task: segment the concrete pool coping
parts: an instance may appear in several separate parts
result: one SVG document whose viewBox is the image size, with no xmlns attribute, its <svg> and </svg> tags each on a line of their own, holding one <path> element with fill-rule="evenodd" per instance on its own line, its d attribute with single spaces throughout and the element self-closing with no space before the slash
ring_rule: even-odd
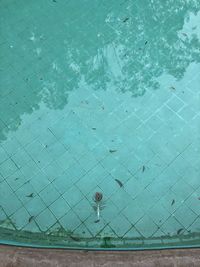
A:
<svg viewBox="0 0 200 267">
<path fill-rule="evenodd" d="M 171 267 L 175 266 L 186 267 L 200 266 L 200 249 L 180 249 L 162 250 L 140 251 L 125 252 L 101 251 L 96 252 L 94 251 L 71 251 L 60 249 L 41 249 L 0 245 L 0 267 L 21 267 L 30 266 L 53 267 L 57 266 L 61 267 L 68 266 L 102 266 L 106 267 L 111 266 L 131 266 L 152 267 L 154 266 Z"/>
</svg>

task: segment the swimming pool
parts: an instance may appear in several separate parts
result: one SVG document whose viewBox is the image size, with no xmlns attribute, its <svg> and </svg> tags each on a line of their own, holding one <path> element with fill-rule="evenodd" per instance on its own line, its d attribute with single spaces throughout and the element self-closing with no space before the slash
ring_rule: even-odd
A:
<svg viewBox="0 0 200 267">
<path fill-rule="evenodd" d="M 0 178 L 0 243 L 40 247 L 52 247 L 104 249 L 140 249 L 186 247 L 198 247 L 200 243 L 200 103 L 200 2 L 195 0 L 182 1 L 112 0 L 52 0 L 12 1 L 0 0 Z"/>
</svg>

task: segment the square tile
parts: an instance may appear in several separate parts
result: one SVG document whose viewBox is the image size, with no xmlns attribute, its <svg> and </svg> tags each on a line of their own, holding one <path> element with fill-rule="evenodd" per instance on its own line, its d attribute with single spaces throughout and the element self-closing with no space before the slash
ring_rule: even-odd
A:
<svg viewBox="0 0 200 267">
<path fill-rule="evenodd" d="M 198 216 L 189 208 L 184 204 L 180 206 L 174 213 L 175 218 L 187 229 L 195 220 Z M 184 215 L 188 214 L 187 215 L 187 216 Z"/>
<path fill-rule="evenodd" d="M 31 177 L 31 181 L 30 182 L 36 192 L 38 193 L 46 188 L 50 183 L 49 179 L 48 178 L 44 172 L 42 171 L 38 171 L 37 173 L 36 171 L 33 177 Z"/>
<path fill-rule="evenodd" d="M 144 186 L 143 186 L 139 183 L 141 182 L 137 180 L 137 179 L 133 177 L 129 179 L 124 185 L 124 189 L 132 198 L 133 199 L 137 197 L 138 194 L 139 196 L 140 192 L 142 192 L 144 190 Z"/>
<path fill-rule="evenodd" d="M 0 172 L 2 175 L 2 176 L 6 178 L 7 177 L 11 175 L 18 170 L 18 166 L 10 159 L 8 159 L 6 160 L 0 164 Z"/>
<path fill-rule="evenodd" d="M 66 192 L 70 189 L 70 187 L 74 186 L 74 181 L 72 177 L 70 176 L 65 172 L 62 173 L 62 174 L 55 179 L 52 183 L 52 184 L 55 188 L 60 194 L 64 194 Z"/>
<path fill-rule="evenodd" d="M 120 213 L 120 211 L 114 203 L 109 199 L 107 200 L 100 205 L 100 218 L 103 218 L 104 222 L 109 223 L 113 220 L 113 218 L 118 216 Z M 95 208 L 93 211 L 94 218 L 96 221 L 97 216 L 97 212 Z M 97 206 L 94 203 L 93 208 Z"/>
<path fill-rule="evenodd" d="M 153 116 L 149 118 L 146 122 L 146 125 L 152 129 L 152 130 L 157 131 L 161 126 L 163 122 L 157 115 L 153 115 Z"/>
<path fill-rule="evenodd" d="M 75 186 L 72 187 L 63 194 L 63 198 L 66 200 L 70 207 L 74 207 L 77 204 L 82 200 L 84 196 L 79 189 Z"/>
<path fill-rule="evenodd" d="M 51 213 L 49 209 L 46 209 L 40 213 L 35 219 L 35 220 L 37 223 L 39 227 L 42 231 L 45 231 L 49 229 L 52 225 L 56 223 L 56 217 Z M 48 217 L 48 221 L 47 219 Z"/>
<path fill-rule="evenodd" d="M 79 163 L 80 165 L 86 172 L 93 168 L 98 163 L 96 159 L 95 158 L 92 153 L 88 153 L 86 154 L 82 157 L 79 159 Z"/>
<path fill-rule="evenodd" d="M 113 231 L 117 234 L 118 237 L 122 237 L 131 227 L 131 225 L 129 221 L 128 221 L 124 215 L 120 214 L 118 215 L 117 216 L 117 217 L 110 222 L 109 225 Z"/>
<path fill-rule="evenodd" d="M 128 204 L 132 202 L 132 199 L 130 195 L 125 191 L 121 188 L 117 190 L 110 198 L 112 201 L 116 206 L 119 210 L 120 211 L 125 208 L 125 207 L 129 205 Z"/>
<path fill-rule="evenodd" d="M 90 216 L 85 220 L 84 224 L 88 226 L 87 227 L 93 236 L 94 237 L 99 236 L 100 232 L 104 229 L 107 224 L 108 223 L 104 221 L 103 217 L 100 217 L 100 221 L 97 223 L 94 222 L 98 219 L 96 219 L 96 215 L 95 214 L 91 214 L 91 216 Z"/>
<path fill-rule="evenodd" d="M 61 197 L 59 198 L 49 206 L 49 208 L 52 213 L 57 219 L 59 219 L 65 215 L 70 209 L 70 208 L 66 201 Z"/>
<path fill-rule="evenodd" d="M 146 238 L 153 236 L 154 234 L 158 229 L 158 228 L 151 218 L 148 216 L 146 215 L 140 219 L 135 225 L 136 228 L 139 233 L 141 233 L 142 236 Z"/>
<path fill-rule="evenodd" d="M 167 191 L 159 201 L 167 211 L 171 213 L 169 214 L 173 214 L 176 209 L 181 206 L 184 201 L 181 196 L 174 193 L 174 192 L 170 190 L 168 191 Z"/>
<path fill-rule="evenodd" d="M 24 207 L 22 207 L 14 213 L 10 218 L 18 230 L 20 230 L 27 224 L 30 217 L 29 213 L 28 213 Z"/>
<path fill-rule="evenodd" d="M 50 185 L 46 185 L 48 186 L 42 190 L 39 194 L 40 197 L 47 206 L 49 206 L 51 204 L 60 197 L 60 194 L 59 193 L 52 184 L 48 184 Z"/>
<path fill-rule="evenodd" d="M 73 182 L 74 183 L 75 183 L 86 174 L 85 170 L 82 168 L 81 167 L 79 164 L 78 166 L 76 162 L 73 166 L 72 164 L 69 168 L 67 168 L 65 172 L 67 176 L 71 178 Z"/>
<path fill-rule="evenodd" d="M 148 212 L 148 214 L 152 219 L 158 226 L 164 223 L 167 218 L 171 216 L 170 215 L 169 211 L 165 208 L 164 208 L 160 202 L 157 202 Z"/>
<path fill-rule="evenodd" d="M 161 227 L 161 229 L 166 235 L 171 236 L 176 236 L 178 232 L 180 229 L 184 229 L 183 225 L 178 222 L 175 218 L 174 216 L 170 216 Z"/>
<path fill-rule="evenodd" d="M 119 190 L 119 186 L 116 182 L 111 175 L 107 175 L 109 176 L 106 176 L 104 180 L 99 184 L 99 186 L 103 192 L 103 194 L 104 194 L 108 197 L 110 197 L 118 188 Z"/>
<path fill-rule="evenodd" d="M 24 204 L 31 200 L 35 195 L 36 197 L 36 193 L 33 187 L 30 183 L 24 183 L 20 188 L 15 191 L 16 196 L 18 197 L 20 201 Z"/>
<path fill-rule="evenodd" d="M 67 170 L 70 166 L 76 163 L 74 159 L 72 157 L 68 151 L 66 152 L 56 159 L 57 162 L 60 167 L 63 171 Z"/>
<path fill-rule="evenodd" d="M 184 200 L 188 197 L 194 192 L 194 189 L 189 185 L 181 179 L 175 184 L 174 184 L 172 188 L 171 189 L 175 194 L 181 197 L 182 197 L 183 201 Z"/>
<path fill-rule="evenodd" d="M 43 167 L 43 171 L 48 178 L 50 182 L 51 181 L 52 181 L 56 179 L 59 175 L 63 174 L 63 169 L 61 168 L 60 167 L 57 163 L 58 162 L 52 162 L 49 164 L 44 168 Z"/>
<path fill-rule="evenodd" d="M 22 148 L 23 149 L 19 149 L 16 154 L 15 153 L 12 157 L 12 159 L 17 165 L 17 166 L 21 167 L 27 164 L 31 159 L 31 158 L 27 152 Z"/>
<path fill-rule="evenodd" d="M 142 209 L 138 206 L 136 201 L 132 201 L 122 212 L 126 217 L 131 224 L 134 224 L 143 217 L 145 213 L 144 213 L 143 209 Z"/>
<path fill-rule="evenodd" d="M 184 102 L 180 99 L 174 95 L 174 96 L 167 101 L 167 106 L 174 111 L 177 112 L 184 106 Z"/>
<path fill-rule="evenodd" d="M 73 207 L 73 210 L 80 219 L 82 222 L 86 220 L 91 214 L 92 212 L 93 214 L 93 210 L 92 203 L 91 203 L 85 198 L 83 198 L 78 204 Z"/>
<path fill-rule="evenodd" d="M 187 122 L 188 122 L 193 119 L 193 118 L 196 114 L 196 112 L 189 107 L 191 106 L 187 106 L 185 107 L 179 111 L 179 115 Z"/>
<path fill-rule="evenodd" d="M 144 189 L 140 194 L 139 193 L 135 199 L 136 202 L 137 200 L 137 203 L 140 203 L 140 207 L 146 212 L 150 209 L 151 209 L 153 205 L 157 202 L 157 198 L 151 193 L 152 192 L 147 189 Z"/>
<path fill-rule="evenodd" d="M 60 223 L 66 231 L 73 231 L 82 223 L 81 221 L 75 213 L 71 210 L 59 220 Z"/>
<path fill-rule="evenodd" d="M 26 209 L 29 213 L 32 216 L 36 216 L 46 208 L 46 207 L 44 203 L 39 196 L 36 196 L 24 205 Z"/>
</svg>

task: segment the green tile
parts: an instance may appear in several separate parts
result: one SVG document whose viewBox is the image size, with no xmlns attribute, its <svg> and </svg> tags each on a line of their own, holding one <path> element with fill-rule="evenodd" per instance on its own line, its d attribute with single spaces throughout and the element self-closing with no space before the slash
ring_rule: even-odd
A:
<svg viewBox="0 0 200 267">
<path fill-rule="evenodd" d="M 144 216 L 144 212 L 142 208 L 141 210 L 141 207 L 137 206 L 135 201 L 133 201 L 121 212 L 124 214 L 131 224 L 134 224 Z"/>
<path fill-rule="evenodd" d="M 25 204 L 25 207 L 27 211 L 32 215 L 30 216 L 36 216 L 47 207 L 45 205 L 44 203 L 39 196 L 35 196 L 35 197 Z"/>
<path fill-rule="evenodd" d="M 18 170 L 18 167 L 10 158 L 6 160 L 0 164 L 0 172 L 2 175 L 2 176 L 6 178 L 7 177 L 8 177 L 13 174 Z"/>
<path fill-rule="evenodd" d="M 187 229 L 195 220 L 197 217 L 197 215 L 189 208 L 185 205 L 184 204 L 180 206 L 181 207 L 177 209 L 174 213 L 175 218 Z M 187 216 L 184 215 L 187 214 Z"/>
<path fill-rule="evenodd" d="M 161 226 L 161 230 L 167 235 L 172 236 L 177 235 L 177 234 L 180 229 L 184 229 L 183 225 L 178 222 L 173 216 L 172 216 L 168 218 L 165 223 Z"/>
<path fill-rule="evenodd" d="M 158 227 L 156 225 L 149 216 L 146 215 L 140 219 L 135 225 L 136 229 L 145 237 L 150 237 L 157 231 Z"/>
<path fill-rule="evenodd" d="M 153 220 L 156 224 L 157 225 L 159 226 L 164 223 L 166 219 L 170 216 L 170 214 L 167 209 L 163 207 L 163 205 L 159 202 L 155 204 L 148 212 L 148 214 Z"/>
<path fill-rule="evenodd" d="M 78 204 L 73 207 L 73 210 L 80 219 L 82 221 L 86 220 L 91 214 L 93 212 L 92 203 L 91 203 L 86 199 L 85 198 L 81 200 Z"/>
<path fill-rule="evenodd" d="M 113 231 L 117 234 L 117 236 L 121 237 L 131 228 L 131 224 L 130 223 L 126 218 L 124 215 L 120 214 L 118 215 L 114 218 L 113 219 L 109 224 L 109 225 Z"/>
<path fill-rule="evenodd" d="M 79 203 L 83 198 L 83 194 L 81 192 L 77 187 L 74 186 L 72 187 L 63 194 L 63 197 L 67 202 L 70 206 L 71 207 L 72 207 Z"/>
<path fill-rule="evenodd" d="M 55 216 L 51 213 L 49 209 L 46 209 L 40 213 L 35 219 L 35 220 L 37 223 L 39 227 L 42 231 L 46 231 L 47 230 L 54 224 L 55 224 L 56 220 Z M 48 218 L 48 223 L 46 220 L 47 216 Z"/>
<path fill-rule="evenodd" d="M 81 223 L 81 221 L 75 213 L 71 210 L 68 213 L 62 217 L 59 221 L 63 227 L 66 231 L 74 231 Z"/>
<path fill-rule="evenodd" d="M 38 193 L 48 186 L 50 183 L 49 179 L 48 178 L 44 172 L 40 171 L 38 171 L 38 173 L 37 171 L 33 177 L 31 177 L 31 181 L 30 182 L 36 192 L 38 192 Z"/>
<path fill-rule="evenodd" d="M 27 224 L 30 217 L 29 213 L 28 213 L 24 207 L 21 208 L 14 213 L 10 218 L 16 226 L 17 229 L 20 230 Z"/>
<path fill-rule="evenodd" d="M 59 198 L 60 194 L 59 193 L 52 184 L 48 184 L 50 185 L 46 185 L 48 186 L 42 190 L 39 195 L 46 205 L 48 206 L 52 203 Z"/>
<path fill-rule="evenodd" d="M 171 108 L 173 111 L 177 112 L 184 106 L 184 102 L 180 100 L 180 99 L 175 96 L 174 96 L 167 102 L 167 106 Z"/>
<path fill-rule="evenodd" d="M 65 215 L 69 210 L 70 208 L 66 201 L 61 197 L 60 197 L 49 206 L 50 211 L 52 212 L 57 219 L 59 219 Z"/>
<path fill-rule="evenodd" d="M 199 204 L 200 190 L 199 132 L 200 118 L 199 91 L 200 87 L 199 22 L 200 3 L 196 1 L 148 1 L 140 0 L 80 1 L 14 1 L 0 1 L 1 30 L 0 35 L 0 216 L 1 239 L 12 245 L 21 244 L 55 246 L 100 248 L 105 247 L 134 249 L 192 246 L 199 243 L 198 217 L 200 213 Z M 97 219 L 94 198 L 95 192 L 100 192 L 104 195 L 100 205 L 100 221 L 95 223 Z M 77 241 L 61 236 L 58 227 L 77 237 Z"/>
</svg>

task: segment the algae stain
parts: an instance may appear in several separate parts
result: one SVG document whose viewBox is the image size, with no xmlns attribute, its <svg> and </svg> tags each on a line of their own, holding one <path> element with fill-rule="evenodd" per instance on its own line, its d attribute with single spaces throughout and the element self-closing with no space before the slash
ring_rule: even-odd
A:
<svg viewBox="0 0 200 267">
<path fill-rule="evenodd" d="M 111 243 L 112 238 L 108 236 L 107 237 L 103 237 L 103 243 L 99 246 L 102 248 L 115 248 L 116 246 Z"/>
</svg>

